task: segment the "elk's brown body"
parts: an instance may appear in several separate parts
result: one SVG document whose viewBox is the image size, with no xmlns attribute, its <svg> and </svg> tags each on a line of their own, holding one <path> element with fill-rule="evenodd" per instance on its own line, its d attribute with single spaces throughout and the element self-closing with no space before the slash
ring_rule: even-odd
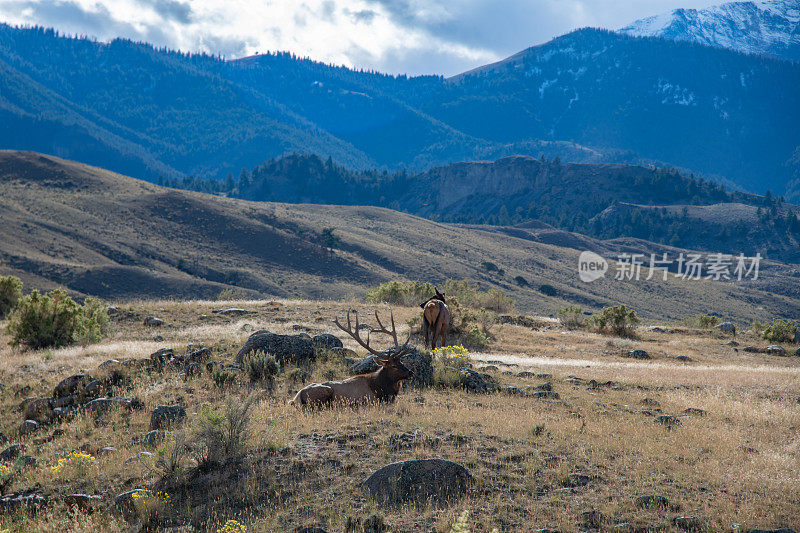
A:
<svg viewBox="0 0 800 533">
<path fill-rule="evenodd" d="M 343 326 L 336 318 L 334 323 L 375 356 L 375 361 L 380 367 L 376 372 L 358 375 L 341 381 L 330 381 L 312 384 L 299 391 L 289 403 L 300 406 L 322 406 L 337 403 L 349 404 L 394 401 L 402 386 L 402 381 L 410 379 L 414 374 L 402 364 L 401 357 L 413 349 L 409 345 L 410 336 L 402 346 L 398 344 L 393 314 L 391 318 L 391 332 L 382 324 L 376 311 L 375 315 L 379 328 L 369 328 L 369 333 L 376 332 L 392 336 L 395 346 L 389 350 L 387 355 L 370 347 L 369 334 L 365 342 L 360 336 L 360 327 L 357 310 L 355 314 L 355 328 L 351 326 L 350 311 L 347 312 L 347 327 Z"/>
<path fill-rule="evenodd" d="M 450 312 L 445 302 L 445 295 L 434 288 L 436 292 L 434 296 L 419 306 L 423 308 L 423 324 L 424 344 L 427 348 L 430 339 L 430 345 L 431 349 L 435 349 L 437 338 L 440 339 L 440 346 L 446 345 L 446 338 L 450 325 Z"/>
<path fill-rule="evenodd" d="M 412 374 L 400 361 L 398 357 L 391 356 L 387 359 L 376 360 L 381 367 L 375 372 L 355 376 L 341 381 L 331 381 L 309 385 L 297 393 L 289 404 L 303 406 L 319 406 L 328 405 L 338 402 L 349 404 L 379 402 L 393 402 L 401 388 L 402 381 L 412 378 Z"/>
</svg>

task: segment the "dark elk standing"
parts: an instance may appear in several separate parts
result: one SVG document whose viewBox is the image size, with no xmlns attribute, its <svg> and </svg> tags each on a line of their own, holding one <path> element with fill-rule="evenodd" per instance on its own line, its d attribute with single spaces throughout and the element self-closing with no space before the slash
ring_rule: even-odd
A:
<svg viewBox="0 0 800 533">
<path fill-rule="evenodd" d="M 391 319 L 391 331 L 382 325 L 376 310 L 375 315 L 379 328 L 370 328 L 365 342 L 360 336 L 360 325 L 357 311 L 355 311 L 355 329 L 351 327 L 350 310 L 347 314 L 347 327 L 343 326 L 336 317 L 334 323 L 377 358 L 375 360 L 380 367 L 377 371 L 352 377 L 342 381 L 331 381 L 312 384 L 299 391 L 289 403 L 293 405 L 310 406 L 321 406 L 338 402 L 348 404 L 378 402 L 393 402 L 400 390 L 402 381 L 410 379 L 414 374 L 402 364 L 401 357 L 413 349 L 409 345 L 410 336 L 402 346 L 398 344 L 397 335 L 392 312 Z M 395 345 L 386 353 L 373 349 L 370 345 L 370 333 L 378 333 L 390 335 L 393 339 Z"/>
<path fill-rule="evenodd" d="M 429 342 L 428 340 L 430 334 L 430 345 L 431 349 L 435 349 L 437 337 L 440 339 L 440 346 L 446 345 L 446 336 L 450 326 L 450 312 L 445 302 L 445 295 L 439 292 L 438 288 L 434 287 L 435 295 L 419 306 L 423 308 L 423 322 L 424 346 L 427 347 Z"/>
</svg>

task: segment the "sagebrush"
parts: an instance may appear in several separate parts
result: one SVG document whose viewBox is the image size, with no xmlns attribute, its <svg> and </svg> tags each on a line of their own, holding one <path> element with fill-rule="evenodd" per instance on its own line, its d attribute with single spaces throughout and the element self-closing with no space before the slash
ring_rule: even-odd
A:
<svg viewBox="0 0 800 533">
<path fill-rule="evenodd" d="M 36 290 L 21 298 L 17 306 L 10 316 L 7 329 L 12 338 L 12 343 L 35 349 L 54 347 L 61 347 L 77 343 L 85 344 L 99 342 L 107 332 L 109 319 L 106 310 L 100 301 L 87 297 L 82 307 L 78 304 L 62 289 L 57 289 L 42 295 Z"/>
<path fill-rule="evenodd" d="M 22 296 L 22 289 L 23 285 L 20 279 L 14 276 L 0 276 L 0 319 L 4 318 L 15 308 Z"/>
</svg>

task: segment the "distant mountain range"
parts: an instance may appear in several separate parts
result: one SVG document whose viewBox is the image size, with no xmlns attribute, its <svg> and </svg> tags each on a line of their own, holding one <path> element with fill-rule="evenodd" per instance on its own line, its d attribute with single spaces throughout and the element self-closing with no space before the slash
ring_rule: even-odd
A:
<svg viewBox="0 0 800 533">
<path fill-rule="evenodd" d="M 689 43 L 653 38 L 638 38 L 590 28 L 576 31 L 493 64 L 451 78 L 390 76 L 329 66 L 283 54 L 268 54 L 228 62 L 212 56 L 182 54 L 124 40 L 107 43 L 61 37 L 51 30 L 14 28 L 0 24 L 0 147 L 36 150 L 90 163 L 146 179 L 190 175 L 218 178 L 292 151 L 314 153 L 351 168 L 406 168 L 414 173 L 454 161 L 492 159 L 519 154 L 590 163 L 666 163 L 755 192 L 794 193 L 791 159 L 800 144 L 800 64 Z"/>
<path fill-rule="evenodd" d="M 754 2 L 731 2 L 702 9 L 676 9 L 671 12 L 642 19 L 620 29 L 621 33 L 634 36 L 650 36 L 722 47 L 747 53 L 767 55 L 800 62 L 800 0 L 765 0 Z"/>
</svg>

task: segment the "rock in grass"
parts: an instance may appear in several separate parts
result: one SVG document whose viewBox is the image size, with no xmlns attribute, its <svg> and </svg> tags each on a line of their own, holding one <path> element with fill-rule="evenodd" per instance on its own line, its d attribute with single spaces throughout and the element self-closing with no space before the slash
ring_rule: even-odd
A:
<svg viewBox="0 0 800 533">
<path fill-rule="evenodd" d="M 164 405 L 158 405 L 153 411 L 151 415 L 151 422 L 150 424 L 151 430 L 156 430 L 165 428 L 182 423 L 186 416 L 186 412 L 184 407 L 180 405 L 174 405 L 170 406 Z"/>
<path fill-rule="evenodd" d="M 102 504 L 102 497 L 97 495 L 93 495 L 78 493 L 77 493 L 64 496 L 63 502 L 68 506 L 73 506 L 86 511 L 90 511 L 98 509 Z"/>
<path fill-rule="evenodd" d="M 716 328 L 723 333 L 735 335 L 736 331 L 735 323 L 729 322 L 724 322 L 717 325 Z"/>
<path fill-rule="evenodd" d="M 686 409 L 683 412 L 688 415 L 702 417 L 707 415 L 706 411 L 702 409 L 698 408 L 691 407 Z"/>
<path fill-rule="evenodd" d="M 220 309 L 212 310 L 212 313 L 221 315 L 226 316 L 242 316 L 250 314 L 254 314 L 256 312 L 240 308 L 227 308 L 225 309 Z"/>
<path fill-rule="evenodd" d="M 453 498 L 464 494 L 474 479 L 466 468 L 452 461 L 441 459 L 423 459 L 397 462 L 385 466 L 373 473 L 363 484 L 375 500 L 385 505 L 397 505 L 408 502 L 441 504 Z"/>
<path fill-rule="evenodd" d="M 53 393 L 53 398 L 61 398 L 82 392 L 85 387 L 94 380 L 92 376 L 88 374 L 75 374 L 64 379 L 55 386 Z"/>
<path fill-rule="evenodd" d="M 19 431 L 19 435 L 24 436 L 33 433 L 39 430 L 40 424 L 33 420 L 25 420 L 20 424 Z"/>
<path fill-rule="evenodd" d="M 39 398 L 26 402 L 24 409 L 24 420 L 33 420 L 40 423 L 48 423 L 53 417 L 53 413 L 52 398 Z"/>
<path fill-rule="evenodd" d="M 21 444 L 13 444 L 1 452 L 0 453 L 0 462 L 10 462 L 20 457 L 23 453 L 25 449 L 25 446 Z"/>
<path fill-rule="evenodd" d="M 159 327 L 164 325 L 164 321 L 154 316 L 147 316 L 144 320 L 143 322 L 145 326 L 155 327 Z"/>
<path fill-rule="evenodd" d="M 693 361 L 692 358 L 686 355 L 678 355 L 674 358 L 677 360 L 683 362 L 691 362 Z"/>
<path fill-rule="evenodd" d="M 33 490 L 29 490 L 8 494 L 0 497 L 0 515 L 6 515 L 15 514 L 21 512 L 32 514 L 47 504 L 47 498 L 41 494 Z"/>
<path fill-rule="evenodd" d="M 660 415 L 655 418 L 653 422 L 663 425 L 669 429 L 675 426 L 680 425 L 681 421 L 676 417 L 672 415 L 668 415 L 664 414 L 665 415 Z"/>
<path fill-rule="evenodd" d="M 120 513 L 125 520 L 129 522 L 134 522 L 138 516 L 138 512 L 136 508 L 134 494 L 140 494 L 144 496 L 150 493 L 145 489 L 134 489 L 120 494 L 114 499 L 113 509 Z"/>
<path fill-rule="evenodd" d="M 251 335 L 236 355 L 236 361 L 240 363 L 250 354 L 261 351 L 273 355 L 279 363 L 287 362 L 298 363 L 315 359 L 314 343 L 308 334 L 282 335 L 263 330 L 259 330 Z"/>
<path fill-rule="evenodd" d="M 651 508 L 655 507 L 664 508 L 668 507 L 670 502 L 666 497 L 662 495 L 649 494 L 640 496 L 635 499 L 635 506 L 642 508 Z"/>
<path fill-rule="evenodd" d="M 690 516 L 682 516 L 673 518 L 672 523 L 679 529 L 686 531 L 702 531 L 704 528 L 702 521 L 698 517 Z"/>
<path fill-rule="evenodd" d="M 634 349 L 636 350 L 631 350 L 627 352 L 626 357 L 636 359 L 647 360 L 652 358 L 645 350 L 639 349 Z"/>
<path fill-rule="evenodd" d="M 771 345 L 765 348 L 765 353 L 769 355 L 780 356 L 786 356 L 786 350 L 782 346 L 778 345 Z"/>
<path fill-rule="evenodd" d="M 343 343 L 339 338 L 332 334 L 328 333 L 324 333 L 316 336 L 312 338 L 312 342 L 316 350 L 329 350 L 333 348 L 343 348 Z"/>
<path fill-rule="evenodd" d="M 166 432 L 163 430 L 151 430 L 139 439 L 143 445 L 152 447 L 158 445 L 166 439 Z"/>
<path fill-rule="evenodd" d="M 489 374 L 485 373 L 480 373 L 471 369 L 462 369 L 458 371 L 459 375 L 460 385 L 469 392 L 480 393 L 486 393 L 495 391 L 501 388 L 495 382 L 493 377 Z"/>
</svg>

